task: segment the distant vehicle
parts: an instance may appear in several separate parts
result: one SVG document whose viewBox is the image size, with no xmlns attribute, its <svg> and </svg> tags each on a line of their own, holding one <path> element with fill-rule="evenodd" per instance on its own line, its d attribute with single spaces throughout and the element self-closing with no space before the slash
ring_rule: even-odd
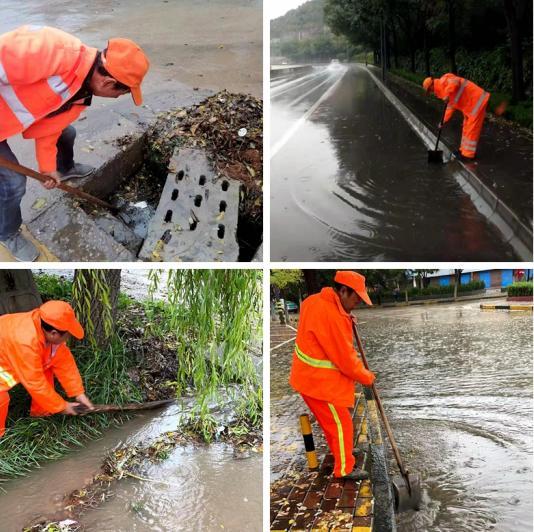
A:
<svg viewBox="0 0 534 532">
<path fill-rule="evenodd" d="M 297 304 L 293 302 L 289 301 L 286 301 L 286 305 L 287 309 L 288 312 L 292 312 L 297 313 L 299 308 Z"/>
<path fill-rule="evenodd" d="M 333 70 L 337 70 L 342 68 L 342 67 L 338 59 L 332 59 L 328 67 L 329 69 Z"/>
</svg>

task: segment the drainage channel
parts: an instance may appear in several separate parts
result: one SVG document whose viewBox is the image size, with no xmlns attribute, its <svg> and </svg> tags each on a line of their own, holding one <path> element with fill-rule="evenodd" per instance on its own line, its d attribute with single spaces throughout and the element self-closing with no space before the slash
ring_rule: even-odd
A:
<svg viewBox="0 0 534 532">
<path fill-rule="evenodd" d="M 140 153 L 140 162 L 134 175 L 124 179 L 111 177 L 105 179 L 107 186 L 115 179 L 113 190 L 108 195 L 109 201 L 120 209 L 117 216 L 84 206 L 85 211 L 97 227 L 109 235 L 129 252 L 134 260 L 162 262 L 197 261 L 227 261 L 250 260 L 261 243 L 261 233 L 255 234 L 247 219 L 240 215 L 240 185 L 237 181 L 217 175 L 203 150 L 188 148 L 176 148 L 167 164 L 150 164 L 150 154 Z M 93 188 L 89 181 L 88 188 Z"/>
</svg>

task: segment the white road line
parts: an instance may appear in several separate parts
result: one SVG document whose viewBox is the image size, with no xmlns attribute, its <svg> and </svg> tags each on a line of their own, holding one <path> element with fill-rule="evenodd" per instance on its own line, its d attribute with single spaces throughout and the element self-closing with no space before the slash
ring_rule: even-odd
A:
<svg viewBox="0 0 534 532">
<path fill-rule="evenodd" d="M 291 128 L 289 128 L 279 141 L 275 144 L 273 146 L 271 150 L 271 160 L 290 139 L 315 110 L 318 108 L 321 103 L 333 93 L 344 76 L 345 72 L 339 78 L 308 110 L 304 115 L 295 122 Z"/>
<path fill-rule="evenodd" d="M 270 347 L 270 351 L 273 351 L 290 342 L 294 341 L 296 337 L 293 337 L 289 339 L 271 348 Z"/>
</svg>

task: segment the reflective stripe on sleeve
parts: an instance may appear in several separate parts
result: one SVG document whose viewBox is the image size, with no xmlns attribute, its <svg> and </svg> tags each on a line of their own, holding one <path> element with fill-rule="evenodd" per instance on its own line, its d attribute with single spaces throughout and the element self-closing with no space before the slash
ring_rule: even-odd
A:
<svg viewBox="0 0 534 532">
<path fill-rule="evenodd" d="M 60 76 L 56 75 L 48 78 L 47 82 L 51 89 L 64 100 L 68 99 L 70 95 L 68 86 L 64 82 Z"/>
<path fill-rule="evenodd" d="M 25 128 L 29 127 L 35 120 L 35 118 L 19 99 L 8 79 L 4 67 L 0 61 L 0 97 L 2 97 L 12 112 Z"/>
<path fill-rule="evenodd" d="M 488 94 L 485 90 L 479 98 L 476 104 L 471 113 L 471 116 L 476 116 L 483 102 Z"/>
<path fill-rule="evenodd" d="M 298 358 L 304 363 L 314 367 L 326 369 L 337 369 L 337 367 L 331 362 L 327 360 L 321 360 L 313 358 L 308 355 L 304 354 L 295 343 L 295 352 Z"/>
<path fill-rule="evenodd" d="M 454 104 L 458 103 L 459 100 L 463 93 L 468 82 L 469 81 L 464 79 L 455 97 L 453 102 Z"/>
<path fill-rule="evenodd" d="M 340 473 L 342 477 L 346 475 L 346 460 L 344 444 L 344 439 L 343 428 L 341 422 L 333 404 L 327 403 L 330 410 L 334 418 L 336 424 L 338 435 L 339 448 L 341 464 L 341 469 Z"/>
<path fill-rule="evenodd" d="M 2 367 L 0 365 L 0 379 L 4 381 L 7 385 L 11 387 L 16 386 L 17 382 L 11 374 L 6 370 Z"/>
</svg>

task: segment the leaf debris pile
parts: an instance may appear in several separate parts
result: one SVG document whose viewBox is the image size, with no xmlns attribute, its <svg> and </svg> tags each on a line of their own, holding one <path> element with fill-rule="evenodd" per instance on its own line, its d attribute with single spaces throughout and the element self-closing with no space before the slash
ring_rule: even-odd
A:
<svg viewBox="0 0 534 532">
<path fill-rule="evenodd" d="M 245 188 L 243 209 L 245 214 L 255 219 L 262 218 L 262 196 L 263 176 L 262 172 L 263 154 L 263 108 L 262 101 L 249 95 L 231 93 L 224 90 L 189 108 L 178 108 L 161 114 L 149 133 L 150 150 L 155 154 L 160 154 L 160 159 L 170 158 L 175 146 L 183 146 L 205 148 L 218 173 L 242 182 Z"/>
</svg>

